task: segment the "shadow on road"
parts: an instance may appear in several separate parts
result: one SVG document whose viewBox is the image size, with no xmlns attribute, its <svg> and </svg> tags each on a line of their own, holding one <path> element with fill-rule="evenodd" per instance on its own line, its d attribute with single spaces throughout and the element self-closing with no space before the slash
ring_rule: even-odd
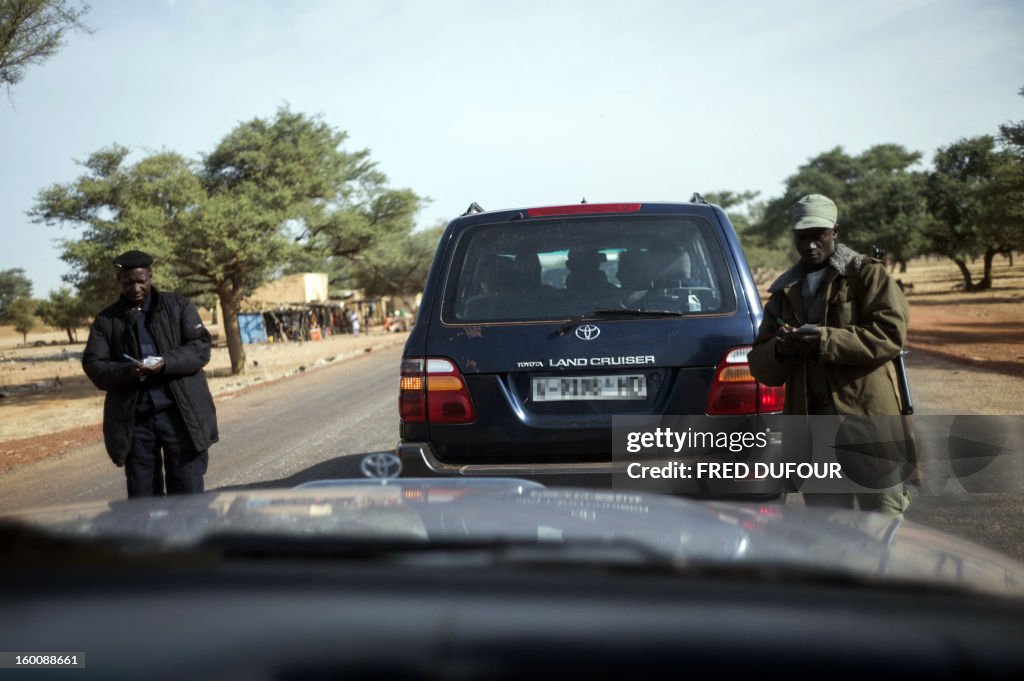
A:
<svg viewBox="0 0 1024 681">
<path fill-rule="evenodd" d="M 319 463 L 285 478 L 230 486 L 219 487 L 207 491 L 239 491 L 278 488 L 291 488 L 304 483 L 321 480 L 358 478 L 366 479 L 360 469 L 361 454 L 355 454 L 338 457 Z"/>
</svg>

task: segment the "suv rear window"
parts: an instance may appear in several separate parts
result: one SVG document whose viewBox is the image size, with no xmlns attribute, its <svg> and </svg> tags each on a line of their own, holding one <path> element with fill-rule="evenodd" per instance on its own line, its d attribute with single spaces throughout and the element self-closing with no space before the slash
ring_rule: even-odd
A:
<svg viewBox="0 0 1024 681">
<path fill-rule="evenodd" d="M 449 323 L 472 323 L 557 320 L 587 314 L 599 308 L 621 308 L 677 312 L 700 315 L 734 313 L 737 303 L 721 246 L 711 224 L 697 216 L 622 216 L 605 218 L 559 219 L 484 225 L 467 230 L 461 237 L 450 267 L 442 319 Z"/>
</svg>

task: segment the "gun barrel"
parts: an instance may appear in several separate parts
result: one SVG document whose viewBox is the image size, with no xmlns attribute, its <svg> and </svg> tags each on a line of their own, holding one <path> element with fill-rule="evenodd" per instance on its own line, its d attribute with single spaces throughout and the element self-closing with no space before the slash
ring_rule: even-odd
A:
<svg viewBox="0 0 1024 681">
<path fill-rule="evenodd" d="M 905 350 L 901 350 L 899 354 L 893 361 L 896 371 L 902 406 L 902 415 L 912 415 L 914 410 L 909 382 L 906 371 L 904 360 Z"/>
</svg>

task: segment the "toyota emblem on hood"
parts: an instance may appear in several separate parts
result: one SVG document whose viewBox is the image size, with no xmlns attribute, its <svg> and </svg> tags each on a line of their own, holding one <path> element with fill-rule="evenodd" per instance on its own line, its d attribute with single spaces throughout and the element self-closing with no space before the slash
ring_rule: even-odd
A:
<svg viewBox="0 0 1024 681">
<path fill-rule="evenodd" d="M 588 324 L 580 326 L 576 329 L 575 334 L 579 339 L 589 341 L 597 338 L 600 334 L 600 329 L 594 325 Z"/>
<path fill-rule="evenodd" d="M 398 456 L 390 452 L 375 452 L 367 455 L 361 460 L 360 465 L 361 471 L 365 477 L 377 479 L 385 479 L 396 478 L 401 473 L 402 467 L 402 463 Z"/>
</svg>

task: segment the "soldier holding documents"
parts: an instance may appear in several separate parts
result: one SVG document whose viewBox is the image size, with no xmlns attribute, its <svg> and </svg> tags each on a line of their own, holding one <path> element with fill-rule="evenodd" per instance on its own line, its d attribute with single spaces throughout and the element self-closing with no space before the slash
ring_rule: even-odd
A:
<svg viewBox="0 0 1024 681">
<path fill-rule="evenodd" d="M 786 385 L 785 413 L 827 416 L 899 417 L 901 410 L 898 382 L 892 360 L 900 354 L 906 338 L 909 311 L 906 299 L 881 262 L 858 253 L 838 242 L 838 213 L 835 203 L 823 195 L 813 194 L 801 198 L 792 208 L 792 236 L 801 259 L 769 287 L 770 296 L 749 360 L 750 370 L 760 382 L 773 386 Z M 839 456 L 845 471 L 878 492 L 849 494 L 804 494 L 805 504 L 853 508 L 901 515 L 910 503 L 903 482 L 906 459 L 901 432 L 878 433 L 878 425 L 899 419 L 864 419 L 866 445 L 884 443 L 865 456 L 863 447 L 857 455 Z M 844 423 L 855 423 L 857 419 L 844 419 Z"/>
</svg>

